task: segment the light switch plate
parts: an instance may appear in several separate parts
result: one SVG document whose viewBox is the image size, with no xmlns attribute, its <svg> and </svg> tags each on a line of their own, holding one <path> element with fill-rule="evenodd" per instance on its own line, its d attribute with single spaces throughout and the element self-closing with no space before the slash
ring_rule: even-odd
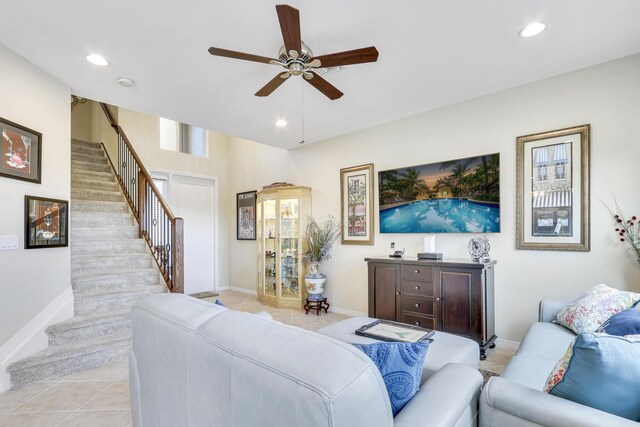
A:
<svg viewBox="0 0 640 427">
<path fill-rule="evenodd" d="M 19 248 L 18 243 L 18 236 L 16 235 L 0 235 L 0 250 L 16 250 Z"/>
</svg>

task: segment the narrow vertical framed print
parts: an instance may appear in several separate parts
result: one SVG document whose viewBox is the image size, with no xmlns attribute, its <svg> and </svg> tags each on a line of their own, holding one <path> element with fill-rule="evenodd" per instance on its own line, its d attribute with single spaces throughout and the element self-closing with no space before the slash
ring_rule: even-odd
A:
<svg viewBox="0 0 640 427">
<path fill-rule="evenodd" d="M 341 208 L 342 244 L 367 245 L 373 245 L 374 241 L 373 196 L 373 177 L 374 167 L 372 163 L 358 166 L 346 168 L 340 170 L 341 178 Z"/>
<path fill-rule="evenodd" d="M 237 194 L 237 240 L 256 240 L 256 191 L 250 191 Z"/>
<path fill-rule="evenodd" d="M 568 128 L 518 137 L 516 142 L 517 148 L 517 204 L 516 249 L 575 251 L 590 251 L 590 124 Z"/>
</svg>

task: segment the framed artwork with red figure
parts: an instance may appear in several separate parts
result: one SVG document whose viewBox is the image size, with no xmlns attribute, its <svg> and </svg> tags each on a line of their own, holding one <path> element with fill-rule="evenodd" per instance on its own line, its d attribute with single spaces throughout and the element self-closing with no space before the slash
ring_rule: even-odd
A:
<svg viewBox="0 0 640 427">
<path fill-rule="evenodd" d="M 38 132 L 25 127 L 2 118 L 0 118 L 0 176 L 41 184 L 41 152 L 42 134 Z"/>
<path fill-rule="evenodd" d="M 27 195 L 25 198 L 25 249 L 29 249 L 59 247 L 68 247 L 68 227 L 69 229 L 68 201 L 62 200 L 31 196 Z"/>
</svg>

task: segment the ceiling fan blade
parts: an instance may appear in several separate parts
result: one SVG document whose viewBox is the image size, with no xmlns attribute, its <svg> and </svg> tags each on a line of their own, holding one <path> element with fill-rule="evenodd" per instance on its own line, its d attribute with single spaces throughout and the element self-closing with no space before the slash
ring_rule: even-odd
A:
<svg viewBox="0 0 640 427">
<path fill-rule="evenodd" d="M 376 62 L 378 58 L 378 50 L 372 46 L 371 47 L 363 48 L 347 51 L 324 55 L 312 58 L 312 60 L 319 60 L 321 63 L 321 67 L 331 67 L 364 63 L 372 62 Z"/>
<path fill-rule="evenodd" d="M 301 38 L 299 14 L 298 10 L 288 5 L 276 5 L 276 8 L 286 50 L 287 53 L 293 50 L 300 54 L 301 52 Z"/>
<path fill-rule="evenodd" d="M 269 95 L 283 83 L 289 78 L 284 76 L 290 73 L 284 72 L 277 75 L 257 92 L 256 91 L 255 96 L 261 97 L 265 97 Z"/>
<path fill-rule="evenodd" d="M 231 58 L 244 60 L 269 64 L 272 60 L 278 62 L 275 59 L 256 55 L 224 49 L 212 47 L 208 49 L 208 50 L 211 55 Z"/>
<path fill-rule="evenodd" d="M 313 73 L 309 73 L 313 75 L 313 78 L 307 78 L 303 79 L 309 83 L 321 92 L 331 100 L 335 100 L 343 96 L 343 93 L 324 79 L 317 74 Z"/>
</svg>

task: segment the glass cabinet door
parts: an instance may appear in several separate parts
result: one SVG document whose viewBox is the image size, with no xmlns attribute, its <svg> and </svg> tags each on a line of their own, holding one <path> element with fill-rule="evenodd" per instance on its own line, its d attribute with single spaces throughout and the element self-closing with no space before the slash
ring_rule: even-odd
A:
<svg viewBox="0 0 640 427">
<path fill-rule="evenodd" d="M 298 272 L 299 262 L 298 258 L 299 222 L 299 199 L 282 199 L 280 202 L 280 210 L 279 214 L 280 226 L 280 262 L 281 296 L 288 298 L 299 298 L 299 293 Z"/>
<path fill-rule="evenodd" d="M 276 212 L 276 200 L 265 200 L 263 203 L 263 211 L 264 218 L 262 238 L 264 251 L 263 253 L 264 257 L 263 270 L 264 278 L 263 291 L 264 295 L 276 296 L 276 275 L 277 271 L 276 266 L 276 227 L 277 223 Z"/>
</svg>

